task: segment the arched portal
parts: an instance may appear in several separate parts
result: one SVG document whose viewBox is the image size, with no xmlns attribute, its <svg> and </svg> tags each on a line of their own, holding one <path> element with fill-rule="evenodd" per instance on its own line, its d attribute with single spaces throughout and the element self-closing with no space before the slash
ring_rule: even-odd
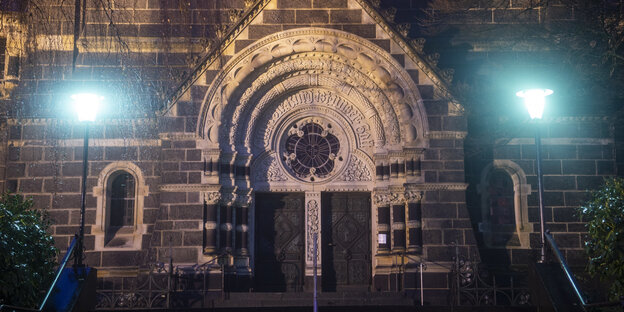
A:
<svg viewBox="0 0 624 312">
<path fill-rule="evenodd" d="M 405 185 L 419 180 L 418 159 L 428 143 L 425 136 L 428 131 L 427 119 L 418 89 L 408 73 L 389 53 L 367 40 L 343 31 L 315 28 L 305 28 L 281 32 L 261 39 L 238 53 L 220 71 L 204 97 L 198 124 L 198 134 L 203 140 L 204 155 L 210 172 L 207 181 L 221 187 L 219 218 L 220 227 L 213 227 L 221 248 L 238 254 L 237 267 L 253 267 L 253 255 L 263 248 L 273 251 L 288 250 L 290 257 L 300 248 L 301 262 L 269 264 L 284 269 L 279 273 L 284 282 L 271 289 L 296 289 L 311 272 L 313 257 L 313 238 L 322 228 L 341 234 L 334 245 L 355 260 L 336 260 L 334 264 L 344 269 L 329 267 L 336 275 L 331 279 L 334 289 L 342 284 L 369 283 L 373 269 L 370 260 L 373 254 L 384 253 L 383 249 L 408 250 L 406 220 L 398 217 L 379 223 L 377 209 L 391 209 L 398 216 L 406 213 L 408 199 L 419 200 L 420 196 L 406 196 Z M 281 233 L 293 233 L 288 237 L 299 237 L 306 242 L 281 241 L 276 237 L 271 241 L 253 233 L 254 221 L 259 222 L 283 222 Z M 299 210 L 293 206 L 300 202 L 305 226 L 301 236 L 294 232 L 299 217 L 292 214 Z M 359 271 L 358 275 L 340 276 L 343 271 Z M 258 199 L 275 201 L 275 205 L 259 204 Z M 331 252 L 322 247 L 316 256 L 320 262 L 322 252 Z M 380 235 L 388 235 L 390 242 L 380 242 Z M 266 253 L 256 256 L 266 262 Z M 335 258 L 322 257 L 326 263 Z M 267 193 L 284 193 L 282 197 Z M 325 235 L 318 240 L 333 239 Z M 217 250 L 214 245 L 204 250 Z M 271 215 L 260 221 L 269 211 Z M 408 223 L 416 227 L 420 222 Z"/>
</svg>

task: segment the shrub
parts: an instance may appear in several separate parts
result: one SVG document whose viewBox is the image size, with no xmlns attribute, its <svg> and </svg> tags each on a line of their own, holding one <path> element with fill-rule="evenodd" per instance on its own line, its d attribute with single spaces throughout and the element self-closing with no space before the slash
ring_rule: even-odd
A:
<svg viewBox="0 0 624 312">
<path fill-rule="evenodd" d="M 585 250 L 589 256 L 588 271 L 593 276 L 597 276 L 602 280 L 610 283 L 610 299 L 617 299 L 624 295 L 624 179 L 618 178 L 612 178 L 605 181 L 605 185 L 593 193 L 593 198 L 580 208 L 580 213 L 583 221 L 587 222 L 586 227 L 588 233 L 585 245 Z"/>
<path fill-rule="evenodd" d="M 56 263 L 56 251 L 52 237 L 48 234 L 49 220 L 45 214 L 32 208 L 32 200 L 23 198 L 23 196 L 15 194 L 5 194 L 0 197 L 0 304 L 7 304 L 28 307 L 36 307 L 43 299 L 41 291 L 48 287 L 52 280 Z"/>
</svg>

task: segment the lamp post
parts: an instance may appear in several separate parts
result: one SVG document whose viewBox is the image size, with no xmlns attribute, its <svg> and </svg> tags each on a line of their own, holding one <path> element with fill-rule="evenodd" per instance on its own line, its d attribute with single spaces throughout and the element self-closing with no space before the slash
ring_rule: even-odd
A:
<svg viewBox="0 0 624 312">
<path fill-rule="evenodd" d="M 541 139 L 539 123 L 535 129 L 535 144 L 536 148 L 537 170 L 539 204 L 540 224 L 540 242 L 541 246 L 539 263 L 543 263 L 545 260 L 545 231 L 544 218 L 543 181 L 541 161 Z M 534 120 L 543 118 L 542 117 L 545 105 L 545 97 L 552 94 L 554 92 L 549 89 L 530 89 L 519 91 L 515 94 L 519 97 L 524 99 L 524 102 L 531 118 Z"/>
<path fill-rule="evenodd" d="M 80 224 L 78 236 L 78 244 L 73 265 L 77 267 L 83 266 L 84 240 L 85 209 L 86 201 L 86 184 L 88 165 L 88 151 L 89 129 L 90 124 L 94 121 L 99 107 L 103 97 L 90 93 L 80 93 L 71 96 L 74 108 L 78 114 L 78 120 L 85 125 L 83 149 L 83 166 L 81 188 L 81 197 Z"/>
</svg>

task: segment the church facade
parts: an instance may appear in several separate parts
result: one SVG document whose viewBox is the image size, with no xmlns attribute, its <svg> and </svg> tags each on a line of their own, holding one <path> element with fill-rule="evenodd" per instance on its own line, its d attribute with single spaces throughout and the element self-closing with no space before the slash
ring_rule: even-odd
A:
<svg viewBox="0 0 624 312">
<path fill-rule="evenodd" d="M 311 292 L 315 270 L 321 292 L 413 292 L 414 300 L 421 288 L 428 303 L 446 306 L 453 287 L 452 268 L 460 258 L 496 257 L 504 254 L 514 266 L 528 263 L 539 242 L 533 142 L 530 134 L 494 148 L 489 158 L 472 158 L 464 152 L 469 126 L 462 103 L 451 95 L 449 73 L 436 67 L 434 59 L 423 54 L 423 41 L 406 37 L 409 29 L 390 23 L 378 5 L 362 0 L 271 0 L 194 3 L 136 0 L 117 3 L 117 10 L 133 16 L 105 34 L 125 38 L 132 53 L 155 55 L 158 66 L 188 68 L 183 78 L 169 81 L 170 92 L 160 99 L 161 109 L 149 116 L 102 119 L 91 124 L 88 162 L 85 263 L 98 268 L 101 287 L 138 277 L 149 263 L 171 264 L 182 270 L 208 263 L 211 289 L 248 292 Z M 55 115 L 39 116 L 36 110 L 9 114 L 4 125 L 4 188 L 32 197 L 36 207 L 49 211 L 57 247 L 63 251 L 78 230 L 84 125 L 70 118 Z M 553 121 L 544 143 L 547 147 L 546 192 L 550 201 L 547 220 L 568 257 L 582 264 L 582 224 L 572 212 L 603 177 L 616 175 L 616 134 L 609 118 L 564 118 Z M 51 65 L 25 65 L 8 103 L 35 103 L 44 99 L 58 100 L 59 90 L 45 91 L 45 87 L 68 79 L 48 75 Z M 106 86 L 105 73 L 130 65 L 107 61 L 99 45 L 84 46 L 73 74 L 88 72 L 88 80 Z M 202 14 L 226 15 L 233 20 L 228 27 L 201 28 L 219 35 L 210 44 L 174 39 L 206 18 Z M 164 29 L 153 30 L 167 23 L 170 39 L 135 53 L 133 44 L 149 45 Z M 192 64 L 161 56 L 166 53 L 184 55 L 185 48 L 202 57 Z M 86 7 L 87 30 L 103 23 L 94 16 L 108 11 Z M 25 97 L 34 81 L 37 96 Z M 82 41 L 96 40 L 85 30 Z M 58 47 L 61 52 L 68 61 L 68 48 Z M 152 63 L 131 64 L 149 69 Z"/>
</svg>

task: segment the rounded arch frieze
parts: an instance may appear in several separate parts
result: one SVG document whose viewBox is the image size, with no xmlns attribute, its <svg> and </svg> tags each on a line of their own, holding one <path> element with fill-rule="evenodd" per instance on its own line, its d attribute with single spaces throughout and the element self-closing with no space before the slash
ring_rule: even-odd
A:
<svg viewBox="0 0 624 312">
<path fill-rule="evenodd" d="M 305 62 L 295 59 L 273 65 L 260 76 L 271 75 L 271 79 L 257 79 L 244 91 L 240 98 L 236 99 L 240 105 L 232 108 L 233 112 L 224 112 L 225 119 L 224 129 L 231 129 L 219 139 L 231 145 L 242 145 L 249 146 L 250 135 L 254 128 L 256 120 L 264 114 L 264 110 L 277 98 L 298 90 L 308 88 L 322 88 L 330 90 L 348 100 L 370 120 L 375 131 L 375 143 L 379 146 L 385 145 L 387 139 L 396 144 L 399 143 L 401 134 L 398 117 L 392 108 L 391 101 L 384 96 L 382 90 L 371 84 L 354 84 L 353 77 L 360 78 L 360 82 L 365 82 L 368 78 L 362 73 L 354 72 L 349 75 L 338 71 L 332 71 L 329 65 L 322 63 L 316 63 L 320 60 L 312 57 Z M 284 67 L 288 68 L 287 72 Z M 276 73 L 271 69 L 275 69 Z"/>
<path fill-rule="evenodd" d="M 242 106 L 239 100 L 256 94 L 253 89 L 260 90 L 263 85 L 271 87 L 272 92 L 280 93 L 280 88 L 287 88 L 279 82 L 278 68 L 281 61 L 294 63 L 305 58 L 296 58 L 304 55 L 312 61 L 314 52 L 319 61 L 305 68 L 295 68 L 290 71 L 307 77 L 309 85 L 318 85 L 318 78 L 339 81 L 344 88 L 355 90 L 379 90 L 377 96 L 391 105 L 379 105 L 382 109 L 376 109 L 375 114 L 379 115 L 384 126 L 389 122 L 382 112 L 387 106 L 395 116 L 386 115 L 395 120 L 399 127 L 399 131 L 407 134 L 400 137 L 401 144 L 424 144 L 422 138 L 427 131 L 427 122 L 424 108 L 416 86 L 407 73 L 388 53 L 369 41 L 349 33 L 328 29 L 306 28 L 286 31 L 266 37 L 257 41 L 232 58 L 214 80 L 204 98 L 198 124 L 198 132 L 213 146 L 219 145 L 220 132 L 230 132 L 234 123 L 241 123 L 240 117 L 252 115 L 244 112 L 257 103 L 250 100 L 248 106 Z M 275 68 L 275 78 L 261 75 L 262 69 Z M 357 77 L 356 73 L 369 79 L 356 79 L 357 84 L 349 83 L 349 78 Z M 321 67 L 328 64 L 330 69 L 322 72 L 316 72 L 314 66 Z M 375 101 L 379 100 L 361 93 L 361 97 Z M 229 145 L 233 147 L 235 140 L 230 140 Z M 332 60 L 322 64 L 323 58 Z M 228 117 L 224 112 L 231 112 Z M 249 138 L 248 131 L 244 133 Z"/>
</svg>

